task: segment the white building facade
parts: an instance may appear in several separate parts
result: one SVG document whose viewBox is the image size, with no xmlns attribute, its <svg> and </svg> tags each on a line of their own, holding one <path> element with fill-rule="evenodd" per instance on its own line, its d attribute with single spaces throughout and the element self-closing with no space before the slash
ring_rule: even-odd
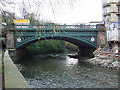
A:
<svg viewBox="0 0 120 90">
<path fill-rule="evenodd" d="M 106 29 L 107 41 L 109 49 L 114 53 L 120 53 L 120 0 L 103 0 L 103 15 Z"/>
</svg>

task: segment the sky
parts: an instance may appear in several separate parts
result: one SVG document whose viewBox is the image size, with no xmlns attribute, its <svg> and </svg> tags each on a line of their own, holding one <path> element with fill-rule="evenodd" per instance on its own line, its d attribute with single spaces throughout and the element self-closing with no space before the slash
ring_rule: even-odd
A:
<svg viewBox="0 0 120 90">
<path fill-rule="evenodd" d="M 84 23 L 88 23 L 92 21 L 102 21 L 102 0 L 27 0 L 23 0 L 25 2 L 26 2 L 26 3 L 25 7 L 29 8 L 29 12 L 32 13 L 32 12 L 36 13 L 37 18 L 41 20 L 52 21 L 50 22 L 65 24 L 75 24 Z M 14 7 L 13 11 L 15 12 L 18 17 L 22 18 L 20 11 L 20 9 L 22 5 L 21 1 L 23 1 L 21 0 L 13 0 L 17 3 Z M 31 6 L 33 7 L 29 7 L 29 3 Z M 27 2 L 30 1 L 30 3 Z M 42 1 L 42 4 L 39 4 L 41 3 Z M 39 1 L 39 3 L 37 2 Z"/>
<path fill-rule="evenodd" d="M 67 6 L 62 9 L 60 9 L 54 14 L 56 15 L 49 14 L 51 15 L 47 14 L 46 13 L 46 17 L 47 17 L 56 22 L 57 23 L 88 23 L 92 21 L 102 21 L 102 1 L 100 0 L 78 0 L 76 3 L 75 2 L 71 8 Z"/>
</svg>

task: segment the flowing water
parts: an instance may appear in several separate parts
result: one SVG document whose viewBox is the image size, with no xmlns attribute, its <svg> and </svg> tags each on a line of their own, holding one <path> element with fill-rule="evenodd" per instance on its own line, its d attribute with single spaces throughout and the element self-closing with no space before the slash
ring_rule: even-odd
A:
<svg viewBox="0 0 120 90">
<path fill-rule="evenodd" d="M 32 88 L 117 88 L 118 86 L 118 75 L 117 71 L 110 70 L 103 68 L 98 67 L 88 64 L 81 62 L 77 59 L 70 58 L 66 55 L 68 54 L 51 54 L 47 55 L 40 55 L 34 56 L 27 58 L 22 59 L 21 62 L 20 62 L 23 68 L 21 72 L 29 84 Z"/>
</svg>

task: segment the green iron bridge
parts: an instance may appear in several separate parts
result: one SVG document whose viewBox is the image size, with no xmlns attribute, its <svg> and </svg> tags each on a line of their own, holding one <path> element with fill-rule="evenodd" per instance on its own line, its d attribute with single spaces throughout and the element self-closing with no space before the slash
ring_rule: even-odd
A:
<svg viewBox="0 0 120 90">
<path fill-rule="evenodd" d="M 15 25 L 13 30 L 9 30 L 7 34 L 7 47 L 12 48 L 14 47 L 16 49 L 23 48 L 28 45 L 30 45 L 30 44 L 39 40 L 44 40 L 51 39 L 62 40 L 67 41 L 76 45 L 79 47 L 84 48 L 93 48 L 95 49 L 98 45 L 98 35 L 99 37 L 98 32 L 100 31 L 97 25 L 81 25 L 83 24 L 79 25 L 54 25 L 50 23 L 48 24 L 34 24 L 24 25 L 26 24 L 19 25 Z"/>
</svg>

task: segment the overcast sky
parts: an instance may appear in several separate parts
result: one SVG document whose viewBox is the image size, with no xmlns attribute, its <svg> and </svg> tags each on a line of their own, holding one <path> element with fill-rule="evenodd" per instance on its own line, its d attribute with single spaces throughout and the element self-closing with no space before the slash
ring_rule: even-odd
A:
<svg viewBox="0 0 120 90">
<path fill-rule="evenodd" d="M 79 1 L 75 2 L 71 8 L 66 6 L 64 9 L 60 9 L 55 13 L 56 14 L 52 16 L 52 14 L 48 15 L 50 14 L 46 14 L 46 18 L 47 17 L 54 21 L 58 23 L 87 23 L 91 21 L 102 21 L 102 0 L 77 0 Z"/>
<path fill-rule="evenodd" d="M 75 24 L 78 23 L 87 23 L 91 21 L 102 21 L 102 0 L 30 0 L 24 0 L 26 3 L 26 7 L 30 5 L 28 5 L 28 1 L 30 1 L 30 3 L 32 7 L 30 8 L 28 7 L 30 12 L 36 12 L 38 11 L 40 13 L 40 17 L 37 12 L 37 16 L 40 20 L 46 20 L 51 21 L 57 23 Z M 16 15 L 22 18 L 21 14 L 19 12 L 19 8 L 20 8 L 22 4 L 21 2 L 22 0 L 13 0 L 17 2 L 17 3 L 14 9 L 12 10 L 15 12 L 17 12 Z M 37 2 L 39 1 L 40 3 L 42 2 L 42 4 L 38 5 L 40 4 Z M 41 1 L 45 1 L 43 2 Z M 39 5 L 39 6 L 40 7 L 37 6 Z"/>
</svg>

